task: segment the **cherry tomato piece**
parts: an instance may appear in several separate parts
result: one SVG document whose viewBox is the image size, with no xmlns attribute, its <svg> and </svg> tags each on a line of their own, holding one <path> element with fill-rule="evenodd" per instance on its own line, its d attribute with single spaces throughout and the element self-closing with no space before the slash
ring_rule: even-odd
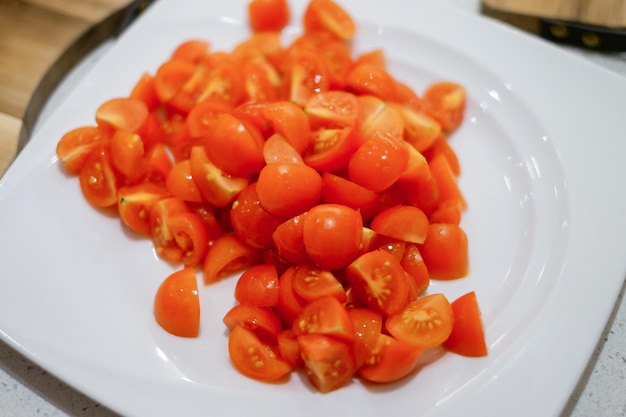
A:
<svg viewBox="0 0 626 417">
<path fill-rule="evenodd" d="M 227 173 L 235 176 L 244 178 L 259 171 L 264 166 L 263 151 L 263 140 L 257 127 L 236 118 L 232 114 L 222 113 L 210 125 L 205 141 L 205 150 L 208 157 L 214 164 Z"/>
<path fill-rule="evenodd" d="M 279 380 L 288 374 L 292 368 L 287 362 L 283 361 L 271 347 L 263 342 L 251 331 L 240 326 L 236 326 L 230 333 L 228 343 L 228 349 L 230 358 L 235 368 L 242 374 L 253 379 L 266 382 Z"/>
<path fill-rule="evenodd" d="M 422 210 L 416 207 L 407 205 L 401 205 L 386 209 L 376 215 L 371 222 L 370 227 L 379 234 L 397 239 L 407 242 L 418 243 L 423 243 L 428 232 L 429 220 Z"/>
<path fill-rule="evenodd" d="M 424 111 L 440 123 L 444 131 L 449 133 L 455 131 L 463 121 L 465 111 L 466 99 L 466 93 L 464 87 L 456 83 L 447 81 L 443 81 L 434 83 L 427 88 L 423 95 L 422 99 Z"/>
<path fill-rule="evenodd" d="M 351 127 L 346 127 L 341 129 L 322 129 L 315 131 L 311 135 L 311 146 L 304 155 L 304 161 L 313 168 L 319 171 L 327 171 L 334 172 L 343 170 L 347 167 L 350 160 L 355 151 L 363 145 L 364 140 L 357 130 Z"/>
<path fill-rule="evenodd" d="M 95 119 L 99 126 L 129 131 L 135 133 L 139 133 L 146 122 L 148 118 L 149 112 L 147 106 L 143 101 L 136 99 L 123 97 L 111 99 L 100 105 L 96 111 Z"/>
<path fill-rule="evenodd" d="M 161 284 L 156 293 L 154 301 L 154 315 L 157 322 L 164 330 L 174 335 L 182 337 L 197 337 L 199 333 L 200 323 L 200 305 L 195 270 L 192 268 L 185 268 L 169 275 Z"/>
<path fill-rule="evenodd" d="M 454 321 L 453 311 L 449 301 L 442 293 L 433 293 L 419 298 L 409 303 L 404 309 L 397 313 L 388 317 L 385 323 L 385 329 L 394 337 L 404 342 L 421 349 L 428 349 L 441 345 L 449 336 L 452 330 Z"/>
<path fill-rule="evenodd" d="M 404 172 L 407 166 L 409 158 L 409 153 L 405 144 L 392 137 L 379 135 L 368 140 L 359 147 L 349 160 L 348 167 L 348 175 L 351 180 L 375 192 L 380 192 L 388 188 L 398 180 Z"/>
<path fill-rule="evenodd" d="M 257 250 L 248 245 L 235 234 L 225 234 L 214 240 L 212 244 L 209 248 L 204 259 L 203 270 L 205 285 L 214 282 L 236 272 L 241 271 L 257 263 L 259 259 L 259 254 Z"/>
<path fill-rule="evenodd" d="M 328 31 L 341 40 L 349 40 L 353 38 L 356 30 L 356 26 L 351 16 L 340 6 L 332 0 L 311 0 L 308 5 L 303 18 L 303 23 L 305 31 L 309 32 L 324 31 Z"/>
<path fill-rule="evenodd" d="M 306 371 L 311 382 L 320 392 L 325 393 L 333 391 L 346 385 L 352 378 L 356 370 L 352 353 L 352 349 L 349 345 L 331 337 L 319 334 L 306 334 L 297 337 L 297 340 Z"/>
<path fill-rule="evenodd" d="M 196 266 L 202 262 L 207 251 L 210 239 L 207 226 L 201 218 L 196 214 L 192 212 L 182 212 L 174 214 L 169 218 L 168 225 L 177 246 L 181 253 L 181 261 L 186 266 Z"/>
<path fill-rule="evenodd" d="M 118 213 L 123 222 L 134 231 L 143 235 L 150 236 L 151 232 L 150 221 L 150 211 L 153 204 L 162 199 L 171 196 L 163 185 L 149 182 L 144 182 L 135 185 L 121 186 L 118 192 Z"/>
<path fill-rule="evenodd" d="M 95 126 L 86 126 L 73 129 L 63 135 L 57 145 L 56 149 L 56 153 L 67 171 L 72 174 L 78 174 L 92 150 L 103 142 L 110 139 L 111 134 L 108 130 Z"/>
<path fill-rule="evenodd" d="M 245 304 L 238 304 L 230 309 L 223 318 L 224 324 L 231 330 L 238 326 L 243 327 L 253 332 L 262 341 L 268 343 L 275 344 L 277 339 L 278 334 L 282 331 L 282 324 L 278 316 L 271 309 L 264 307 Z"/>
<path fill-rule="evenodd" d="M 279 279 L 276 266 L 268 264 L 259 264 L 252 267 L 242 273 L 237 282 L 235 289 L 235 299 L 241 303 L 256 306 L 261 306 L 272 307 L 278 305 L 279 295 Z"/>
<path fill-rule="evenodd" d="M 416 347 L 396 339 L 386 334 L 379 334 L 377 342 L 370 355 L 365 361 L 364 365 L 359 369 L 358 374 L 360 377 L 368 381 L 378 383 L 389 383 L 397 381 L 405 377 L 417 368 L 419 361 L 422 356 L 422 350 Z"/>
<path fill-rule="evenodd" d="M 248 5 L 248 11 L 249 23 L 252 30 L 256 32 L 269 31 L 280 31 L 289 23 L 290 17 L 290 9 L 287 0 L 251 0 Z"/>
<path fill-rule="evenodd" d="M 363 228 L 362 218 L 358 211 L 346 206 L 334 204 L 320 204 L 311 208 L 306 214 L 303 224 L 303 241 L 306 252 L 316 264 L 323 269 L 332 270 L 344 267 L 354 260 L 360 250 L 362 240 Z"/>
<path fill-rule="evenodd" d="M 291 217 L 303 213 L 317 204 L 321 198 L 322 180 L 320 174 L 314 169 L 304 164 L 284 163 L 277 163 L 264 166 L 259 175 L 256 185 L 256 189 L 261 206 L 270 213 L 285 217 Z"/>
<path fill-rule="evenodd" d="M 442 345 L 450 351 L 464 356 L 475 357 L 487 356 L 488 352 L 481 315 L 476 296 L 475 291 L 471 291 L 452 301 L 452 309 L 454 317 L 454 324 L 450 335 Z"/>
<path fill-rule="evenodd" d="M 114 206 L 117 202 L 117 194 L 120 182 L 113 167 L 109 148 L 105 146 L 100 146 L 93 149 L 85 161 L 79 173 L 79 181 L 82 192 L 89 203 L 95 207 L 101 208 Z"/>
<path fill-rule="evenodd" d="M 405 273 L 399 261 L 389 252 L 382 250 L 375 250 L 361 255 L 346 268 L 346 275 L 356 298 L 375 311 L 380 312 L 384 317 L 400 312 L 405 306 L 408 298 L 409 286 Z"/>
<path fill-rule="evenodd" d="M 469 271 L 469 260 L 467 235 L 461 227 L 455 224 L 437 223 L 429 224 L 427 235 L 423 244 L 418 247 L 432 279 L 438 279 L 447 280 L 465 277 Z"/>
<path fill-rule="evenodd" d="M 319 298 L 331 296 L 335 298 L 342 303 L 347 300 L 345 289 L 341 283 L 331 271 L 323 270 L 313 266 L 305 264 L 301 264 L 296 267 L 293 283 L 294 292 L 305 301 L 310 302 Z"/>
</svg>

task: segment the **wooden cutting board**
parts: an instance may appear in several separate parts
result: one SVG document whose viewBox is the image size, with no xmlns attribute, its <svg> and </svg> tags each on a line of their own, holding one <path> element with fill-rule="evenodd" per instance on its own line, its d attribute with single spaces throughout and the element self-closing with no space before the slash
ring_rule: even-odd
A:
<svg viewBox="0 0 626 417">
<path fill-rule="evenodd" d="M 482 0 L 482 12 L 553 41 L 575 45 L 585 48 L 612 51 L 626 51 L 626 0 Z"/>
<path fill-rule="evenodd" d="M 0 0 L 0 176 L 2 176 L 15 156 L 20 140 L 25 141 L 38 113 L 49 94 L 67 71 L 91 49 L 110 35 L 94 29 L 101 22 L 121 14 L 124 8 L 136 2 L 129 0 Z"/>
</svg>

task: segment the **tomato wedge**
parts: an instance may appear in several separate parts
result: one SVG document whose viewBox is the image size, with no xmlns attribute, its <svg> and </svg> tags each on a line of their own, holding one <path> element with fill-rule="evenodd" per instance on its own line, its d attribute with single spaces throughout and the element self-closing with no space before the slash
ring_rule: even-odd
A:
<svg viewBox="0 0 626 417">
<path fill-rule="evenodd" d="M 332 0 L 312 0 L 309 3 L 304 15 L 303 20 L 304 27 L 306 32 L 327 31 L 342 40 L 349 40 L 353 38 L 356 30 L 356 26 L 350 15 L 340 6 Z"/>
<path fill-rule="evenodd" d="M 306 371 L 311 382 L 320 392 L 325 393 L 333 391 L 346 385 L 352 378 L 355 372 L 355 366 L 351 347 L 345 343 L 331 337 L 319 334 L 306 334 L 297 337 L 297 340 Z"/>
<path fill-rule="evenodd" d="M 117 194 L 120 182 L 113 167 L 109 148 L 105 146 L 99 146 L 91 151 L 89 155 L 86 159 L 79 173 L 79 181 L 82 192 L 84 196 L 91 205 L 101 208 L 114 206 L 117 202 Z"/>
<path fill-rule="evenodd" d="M 245 269 L 255 264 L 259 258 L 258 251 L 248 245 L 235 234 L 225 234 L 214 240 L 206 254 L 203 265 L 204 281 L 207 284 L 217 281 L 231 274 Z"/>
<path fill-rule="evenodd" d="M 276 267 L 270 264 L 260 264 L 252 267 L 242 273 L 237 282 L 235 289 L 235 299 L 241 303 L 256 306 L 264 306 L 268 307 L 277 305 L 279 298 L 279 279 Z"/>
<path fill-rule="evenodd" d="M 304 306 L 304 307 L 294 320 L 292 328 L 296 336 L 307 334 L 321 334 L 326 335 L 350 344 L 354 343 L 355 335 L 353 324 L 351 319 L 342 303 L 333 296 L 325 296 L 313 300 Z"/>
<path fill-rule="evenodd" d="M 373 230 L 382 235 L 398 239 L 407 242 L 418 243 L 423 243 L 428 232 L 429 220 L 422 210 L 413 206 L 401 205 L 386 209 L 376 215 L 372 220 L 370 226 Z"/>
<path fill-rule="evenodd" d="M 488 352 L 481 315 L 476 296 L 475 291 L 471 291 L 452 301 L 452 307 L 454 318 L 454 325 L 450 335 L 442 345 L 450 351 L 462 355 L 472 357 L 479 357 L 486 356 Z"/>
<path fill-rule="evenodd" d="M 149 182 L 144 182 L 135 185 L 121 186 L 118 192 L 118 212 L 123 222 L 134 231 L 143 235 L 150 236 L 151 232 L 150 221 L 150 211 L 153 204 L 162 199 L 171 196 L 163 185 Z"/>
<path fill-rule="evenodd" d="M 467 275 L 469 271 L 469 263 L 468 242 L 466 233 L 461 227 L 455 224 L 439 223 L 433 223 L 428 226 L 427 236 L 424 242 L 419 248 L 422 256 L 432 278 L 435 279 L 448 280 L 461 278 Z"/>
<path fill-rule="evenodd" d="M 235 368 L 242 374 L 253 379 L 266 382 L 279 380 L 288 374 L 292 369 L 290 365 L 279 357 L 272 347 L 262 342 L 252 331 L 240 326 L 236 326 L 230 333 L 228 343 L 228 349 L 230 358 Z"/>
<path fill-rule="evenodd" d="M 307 211 L 318 203 L 321 196 L 322 180 L 320 174 L 308 165 L 295 163 L 274 163 L 264 166 L 260 172 L 256 185 L 256 190 L 261 206 L 270 213 L 285 217 L 291 217 Z"/>
<path fill-rule="evenodd" d="M 415 370 L 423 353 L 421 349 L 396 339 L 386 334 L 379 334 L 376 344 L 363 366 L 358 371 L 359 376 L 368 381 L 378 383 L 389 383 L 397 381 L 405 377 Z"/>
<path fill-rule="evenodd" d="M 148 118 L 149 112 L 146 105 L 143 101 L 136 99 L 123 97 L 109 100 L 100 105 L 96 111 L 95 117 L 99 126 L 108 127 L 114 129 L 120 129 L 136 133 L 140 132 L 140 130 L 144 125 Z"/>
<path fill-rule="evenodd" d="M 397 313 L 404 308 L 408 298 L 409 286 L 405 273 L 400 263 L 395 256 L 384 250 L 374 250 L 360 256 L 346 268 L 346 275 L 356 298 L 369 307 L 385 316 Z"/>
<path fill-rule="evenodd" d="M 323 128 L 334 128 L 355 127 L 357 124 L 359 113 L 358 101 L 356 96 L 349 92 L 340 90 L 322 91 L 310 97 L 304 105 L 304 109 L 310 120 L 312 130 Z"/>
<path fill-rule="evenodd" d="M 361 246 L 363 230 L 362 218 L 359 212 L 347 206 L 332 204 L 320 204 L 313 207 L 305 214 L 303 225 L 303 241 L 306 252 L 316 264 L 323 269 L 332 270 L 343 268 L 351 262 L 359 253 Z"/>
<path fill-rule="evenodd" d="M 385 327 L 389 334 L 398 339 L 413 346 L 423 349 L 428 349 L 441 345 L 449 336 L 452 330 L 454 322 L 453 310 L 447 298 L 442 293 L 435 293 L 418 298 L 411 302 L 401 311 L 389 317 L 385 323 Z"/>
<path fill-rule="evenodd" d="M 154 315 L 157 322 L 164 330 L 174 335 L 182 337 L 198 337 L 200 326 L 200 305 L 195 270 L 192 268 L 185 268 L 169 275 L 161 284 L 156 293 L 154 301 Z"/>
<path fill-rule="evenodd" d="M 314 131 L 311 135 L 311 145 L 304 155 L 304 160 L 306 164 L 319 171 L 328 172 L 335 172 L 343 170 L 347 167 L 350 160 L 355 151 L 363 145 L 364 139 L 354 127 L 345 127 L 340 129 L 322 129 Z"/>
<path fill-rule="evenodd" d="M 296 268 L 293 284 L 295 293 L 305 301 L 310 302 L 319 298 L 330 296 L 335 298 L 342 303 L 347 300 L 345 289 L 341 283 L 331 271 L 323 270 L 307 264 L 300 264 Z"/>
<path fill-rule="evenodd" d="M 86 126 L 73 129 L 62 136 L 56 147 L 56 153 L 67 171 L 72 174 L 78 174 L 82 168 L 87 158 L 93 149 L 101 144 L 102 141 L 108 140 L 111 136 L 110 132 L 97 126 Z"/>
<path fill-rule="evenodd" d="M 406 145 L 393 137 L 385 135 L 378 135 L 364 142 L 350 158 L 348 165 L 348 175 L 351 180 L 375 192 L 380 192 L 388 188 L 396 182 L 403 174 L 408 164 L 409 158 L 409 152 Z"/>
<path fill-rule="evenodd" d="M 349 316 L 352 321 L 355 333 L 355 338 L 354 353 L 356 368 L 360 369 L 367 361 L 371 359 L 379 340 L 379 335 L 381 334 L 383 323 L 383 319 L 380 314 L 368 308 L 361 308 L 355 307 L 347 310 Z"/>
<path fill-rule="evenodd" d="M 245 304 L 238 304 L 230 309 L 223 318 L 224 324 L 231 330 L 238 326 L 243 327 L 253 332 L 262 341 L 269 343 L 275 344 L 277 339 L 278 334 L 282 331 L 282 324 L 278 316 L 271 309 L 264 307 Z"/>
<path fill-rule="evenodd" d="M 252 0 L 248 5 L 249 24 L 252 30 L 257 32 L 270 31 L 280 31 L 287 25 L 290 19 L 290 9 L 286 0 Z"/>
</svg>

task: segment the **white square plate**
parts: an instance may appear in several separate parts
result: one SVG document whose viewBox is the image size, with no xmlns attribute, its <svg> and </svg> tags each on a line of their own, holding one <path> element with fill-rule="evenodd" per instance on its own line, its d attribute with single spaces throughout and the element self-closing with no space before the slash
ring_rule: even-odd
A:
<svg viewBox="0 0 626 417">
<path fill-rule="evenodd" d="M 66 130 L 93 122 L 95 108 L 106 99 L 127 94 L 143 72 L 154 72 L 179 42 L 196 36 L 209 40 L 215 49 L 227 49 L 246 37 L 246 1 L 162 0 L 156 3 L 127 31 L 40 128 L 0 183 L 0 336 L 23 354 L 86 394 L 125 416 L 306 416 L 337 415 L 358 417 L 388 415 L 441 416 L 556 416 L 560 412 L 589 359 L 617 297 L 626 270 L 626 195 L 620 187 L 626 176 L 626 81 L 541 41 L 478 16 L 455 11 L 426 0 L 340 0 L 359 24 L 354 52 L 384 48 L 393 74 L 421 92 L 428 83 L 442 78 L 457 81 L 466 86 L 469 100 L 464 126 L 450 139 L 462 164 L 461 186 L 470 206 L 462 222 L 470 240 L 471 274 L 461 281 L 433 283 L 429 291 L 444 291 L 451 299 L 475 289 L 482 309 L 490 353 L 487 358 L 471 359 L 448 354 L 396 385 L 373 387 L 357 383 L 323 396 L 310 388 L 304 376 L 293 375 L 285 384 L 260 384 L 238 374 L 229 363 L 222 316 L 233 303 L 234 278 L 202 289 L 202 336 L 192 340 L 170 337 L 155 324 L 152 314 L 153 295 L 160 282 L 172 269 L 153 254 L 150 242 L 127 233 L 117 218 L 104 216 L 85 203 L 75 178 L 65 174 L 55 155 L 55 145 Z M 293 26 L 287 32 L 295 34 L 305 3 L 292 0 Z"/>
</svg>

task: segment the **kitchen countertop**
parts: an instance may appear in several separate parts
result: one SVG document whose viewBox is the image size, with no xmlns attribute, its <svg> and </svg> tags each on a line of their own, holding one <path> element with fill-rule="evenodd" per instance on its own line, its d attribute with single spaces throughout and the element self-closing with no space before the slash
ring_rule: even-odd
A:
<svg viewBox="0 0 626 417">
<path fill-rule="evenodd" d="M 64 78 L 41 111 L 37 119 L 30 120 L 25 117 L 26 110 L 38 104 L 31 101 L 32 94 L 42 87 L 42 80 L 48 68 L 58 61 L 61 52 L 90 27 L 129 3 L 129 0 L 0 0 L 0 176 L 5 172 L 16 152 L 21 129 L 27 124 L 34 130 L 54 106 L 110 47 L 115 40 L 106 41 L 82 59 Z M 62 382 L 25 358 L 5 343 L 0 341 L 0 417 L 41 415 L 54 417 L 75 416 L 111 417 L 115 414 Z M 626 417 L 626 303 L 622 289 L 610 319 L 586 370 L 561 417 L 594 417 L 599 416 Z M 626 83 L 626 54 L 599 54 L 571 48 L 572 53 L 581 55 L 598 65 L 623 76 Z M 479 0 L 440 0 L 440 2 L 475 13 L 480 13 Z M 9 37 L 17 34 L 22 43 L 10 42 Z M 26 25 L 39 28 L 40 32 L 26 30 Z"/>
</svg>

